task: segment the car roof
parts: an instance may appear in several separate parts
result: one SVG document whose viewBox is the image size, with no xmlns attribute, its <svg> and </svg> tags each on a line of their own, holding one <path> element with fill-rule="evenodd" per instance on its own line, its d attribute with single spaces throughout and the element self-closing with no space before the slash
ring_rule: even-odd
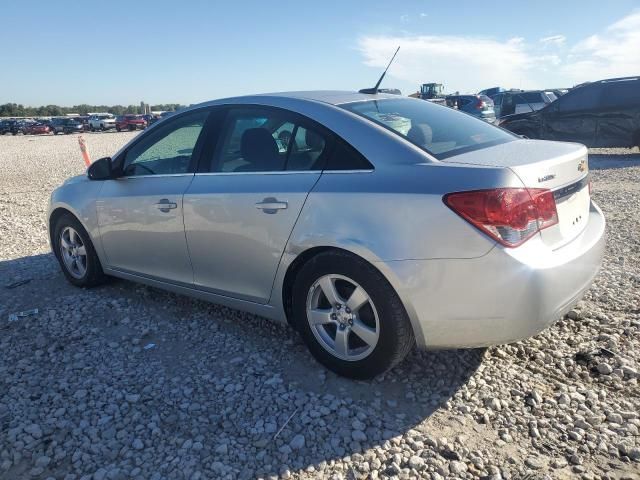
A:
<svg viewBox="0 0 640 480">
<path fill-rule="evenodd" d="M 197 106 L 201 106 L 229 103 L 233 103 L 238 100 L 249 101 L 253 98 L 259 103 L 261 99 L 268 98 L 295 99 L 326 103 L 326 104 L 337 105 L 362 101 L 386 99 L 400 99 L 407 98 L 398 95 L 381 93 L 373 94 L 365 94 L 357 92 L 345 91 L 332 91 L 328 90 L 324 91 L 298 91 L 267 93 L 226 98 L 202 103 Z"/>
</svg>

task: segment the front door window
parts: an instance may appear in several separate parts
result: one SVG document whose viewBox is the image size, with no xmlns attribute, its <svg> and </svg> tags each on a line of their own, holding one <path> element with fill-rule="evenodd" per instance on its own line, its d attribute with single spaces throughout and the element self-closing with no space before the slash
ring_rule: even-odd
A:
<svg viewBox="0 0 640 480">
<path fill-rule="evenodd" d="M 149 136 L 136 143 L 126 154 L 123 170 L 123 176 L 129 176 L 171 174 L 183 174 L 189 172 L 197 142 L 209 112 L 205 111 L 198 111 L 177 118 L 153 132 L 149 132 Z"/>
</svg>

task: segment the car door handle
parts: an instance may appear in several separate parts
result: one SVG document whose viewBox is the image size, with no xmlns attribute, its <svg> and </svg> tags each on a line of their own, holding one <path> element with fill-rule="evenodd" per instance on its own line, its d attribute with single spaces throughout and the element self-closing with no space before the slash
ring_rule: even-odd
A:
<svg viewBox="0 0 640 480">
<path fill-rule="evenodd" d="M 265 213 L 275 213 L 279 210 L 288 209 L 288 202 L 279 201 L 274 198 L 270 197 L 265 199 L 261 202 L 255 204 L 257 209 L 261 209 Z"/>
<path fill-rule="evenodd" d="M 167 199 L 162 199 L 156 204 L 155 204 L 157 208 L 161 211 L 165 213 L 167 213 L 171 210 L 177 208 L 177 204 L 175 202 L 171 202 Z"/>
</svg>

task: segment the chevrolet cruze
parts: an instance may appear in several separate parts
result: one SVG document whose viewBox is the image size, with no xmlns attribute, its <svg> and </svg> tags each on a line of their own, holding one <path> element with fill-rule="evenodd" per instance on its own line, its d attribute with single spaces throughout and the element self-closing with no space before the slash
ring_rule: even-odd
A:
<svg viewBox="0 0 640 480">
<path fill-rule="evenodd" d="M 425 101 L 389 95 L 340 92 L 296 92 L 224 99 L 194 106 L 153 125 L 112 156 L 94 161 L 86 175 L 72 178 L 52 193 L 48 217 L 51 246 L 69 282 L 82 287 L 95 286 L 111 275 L 192 296 L 288 323 L 299 331 L 315 358 L 338 374 L 358 378 L 371 378 L 400 362 L 415 344 L 422 348 L 476 347 L 512 342 L 538 333 L 570 309 L 589 287 L 603 260 L 605 220 L 591 199 L 586 148 L 580 144 L 527 140 L 452 109 Z"/>
</svg>

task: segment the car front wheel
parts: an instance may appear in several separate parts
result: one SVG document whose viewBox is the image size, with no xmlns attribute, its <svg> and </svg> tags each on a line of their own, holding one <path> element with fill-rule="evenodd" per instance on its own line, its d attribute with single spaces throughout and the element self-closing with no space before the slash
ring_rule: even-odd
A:
<svg viewBox="0 0 640 480">
<path fill-rule="evenodd" d="M 293 292 L 293 310 L 294 320 L 304 340 L 314 357 L 325 366 L 339 375 L 360 379 L 373 378 L 401 362 L 415 343 L 411 325 L 403 305 L 396 293 L 383 275 L 366 261 L 345 252 L 331 251 L 315 256 L 303 266 L 296 277 Z"/>
<path fill-rule="evenodd" d="M 88 234 L 78 220 L 70 214 L 64 214 L 56 222 L 54 232 L 54 252 L 68 281 L 78 287 L 91 287 L 103 283 L 105 278 L 100 262 Z"/>
</svg>

